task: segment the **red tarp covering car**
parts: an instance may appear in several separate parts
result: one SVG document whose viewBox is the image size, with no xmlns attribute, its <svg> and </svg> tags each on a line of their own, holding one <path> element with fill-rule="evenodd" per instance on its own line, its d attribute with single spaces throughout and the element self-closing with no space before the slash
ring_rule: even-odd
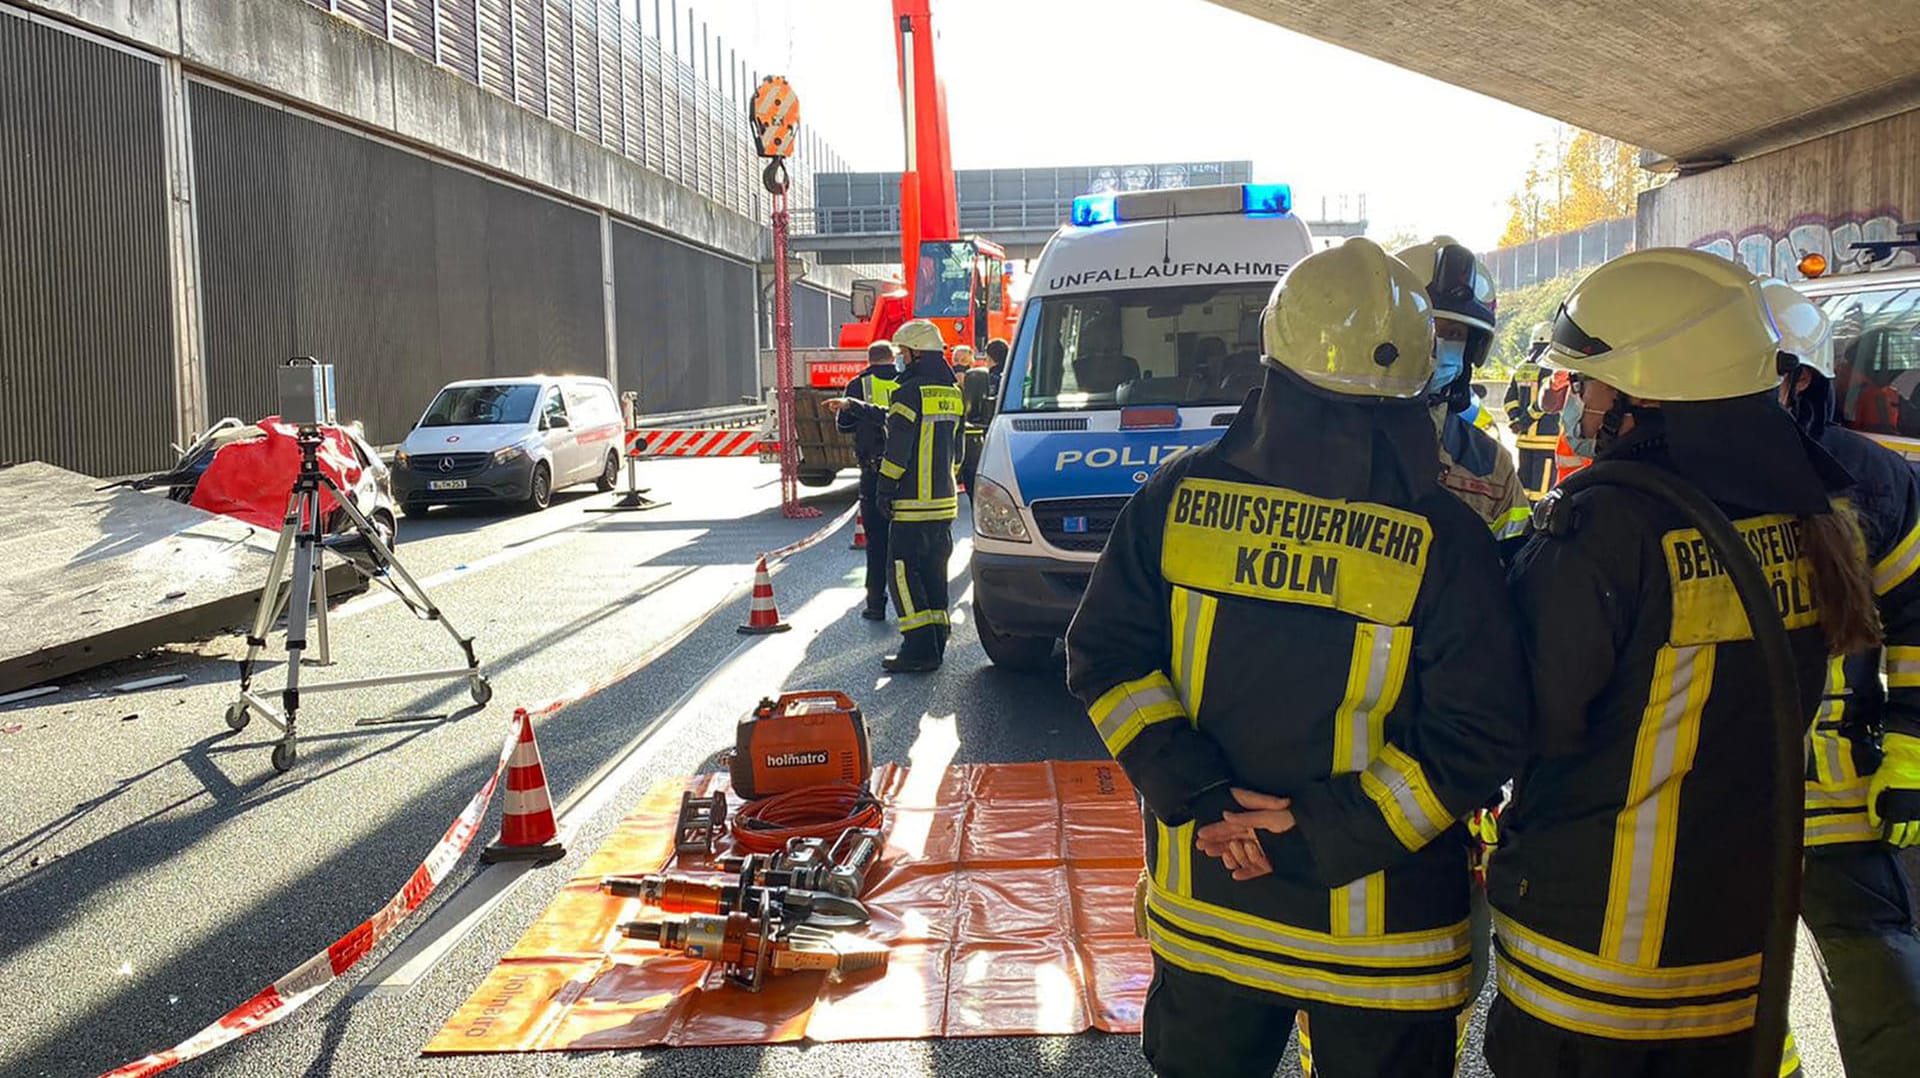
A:
<svg viewBox="0 0 1920 1078">
<path fill-rule="evenodd" d="M 234 517 L 267 530 L 278 531 L 283 523 L 290 495 L 298 474 L 301 454 L 296 439 L 298 427 L 281 422 L 277 414 L 257 421 L 262 435 L 237 441 L 220 448 L 195 487 L 190 502 L 194 507 Z M 360 482 L 362 467 L 352 448 L 347 434 L 336 426 L 322 427 L 323 441 L 317 452 L 320 469 L 344 490 L 351 491 Z M 323 487 L 321 501 L 323 515 L 331 515 L 339 505 Z"/>
</svg>

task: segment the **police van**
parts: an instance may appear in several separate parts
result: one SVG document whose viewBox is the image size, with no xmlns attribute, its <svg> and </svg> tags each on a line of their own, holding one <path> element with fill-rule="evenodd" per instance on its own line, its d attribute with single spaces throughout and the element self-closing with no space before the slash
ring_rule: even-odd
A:
<svg viewBox="0 0 1920 1078">
<path fill-rule="evenodd" d="M 1013 669 L 1036 669 L 1049 661 L 1055 640 L 1064 635 L 1121 506 L 1160 464 L 1220 437 L 1250 390 L 1262 382 L 1260 315 L 1278 278 L 1314 248 L 1308 227 L 1292 213 L 1288 186 L 1247 184 L 1081 196 L 1073 202 L 1070 221 L 1050 239 L 1038 260 L 972 490 L 974 541 L 971 563 L 976 629 L 992 662 Z"/>
</svg>

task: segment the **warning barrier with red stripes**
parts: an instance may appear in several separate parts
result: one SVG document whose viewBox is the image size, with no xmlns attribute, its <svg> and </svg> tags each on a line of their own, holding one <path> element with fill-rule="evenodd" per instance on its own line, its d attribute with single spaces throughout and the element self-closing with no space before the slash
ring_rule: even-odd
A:
<svg viewBox="0 0 1920 1078">
<path fill-rule="evenodd" d="M 277 1023 L 333 982 L 374 949 L 431 894 L 471 844 L 501 776 L 532 715 L 558 710 L 567 700 L 553 700 L 531 713 L 525 709 L 517 710 L 492 773 L 403 886 L 385 906 L 332 944 L 180 1044 L 109 1071 L 103 1078 L 129 1078 L 157 1074 L 267 1026 Z"/>
<path fill-rule="evenodd" d="M 756 429 L 643 429 L 626 433 L 629 453 L 642 438 L 646 441 L 645 455 L 659 457 L 722 457 L 754 455 L 760 451 L 761 432 Z"/>
</svg>

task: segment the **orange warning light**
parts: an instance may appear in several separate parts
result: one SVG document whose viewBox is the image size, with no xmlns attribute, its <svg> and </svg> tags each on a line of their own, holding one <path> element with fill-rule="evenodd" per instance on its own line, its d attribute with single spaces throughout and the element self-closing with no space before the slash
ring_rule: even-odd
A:
<svg viewBox="0 0 1920 1078">
<path fill-rule="evenodd" d="M 1824 275 L 1828 268 L 1828 261 L 1825 256 L 1817 252 L 1810 252 L 1801 258 L 1797 265 L 1799 272 L 1805 277 L 1811 279 Z"/>
</svg>

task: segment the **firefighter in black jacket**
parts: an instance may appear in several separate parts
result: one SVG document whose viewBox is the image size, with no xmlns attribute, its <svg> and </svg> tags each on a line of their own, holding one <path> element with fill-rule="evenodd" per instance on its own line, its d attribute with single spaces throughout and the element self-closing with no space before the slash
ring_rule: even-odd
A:
<svg viewBox="0 0 1920 1078">
<path fill-rule="evenodd" d="M 1804 430 L 1845 466 L 1855 481 L 1848 495 L 1864 534 L 1886 646 L 1829 666 L 1826 690 L 1809 739 L 1802 916 L 1819 949 L 1840 1055 L 1849 1078 L 1889 1078 L 1909 1074 L 1920 1055 L 1920 935 L 1914 928 L 1914 904 L 1892 847 L 1920 844 L 1920 570 L 1920 481 L 1902 455 L 1835 422 L 1832 411 L 1833 349 L 1828 321 L 1817 305 L 1784 281 L 1768 280 L 1762 290 L 1782 337 L 1780 349 L 1800 361 L 1781 383 L 1781 398 Z"/>
<path fill-rule="evenodd" d="M 1620 486 L 1597 486 L 1543 503 L 1542 521 L 1510 575 L 1534 676 L 1534 729 L 1487 881 L 1495 916 L 1497 998 L 1488 1022 L 1486 1057 L 1499 1078 L 1680 1076 L 1711 1078 L 1748 1075 L 1767 923 L 1773 787 L 1767 675 L 1730 577 L 1683 514 L 1668 503 Z M 1633 461 L 1672 473 L 1695 486 L 1730 516 L 1770 583 L 1794 650 L 1804 717 L 1813 718 L 1829 656 L 1872 646 L 1879 632 L 1853 517 L 1829 502 L 1851 479 L 1777 406 L 1777 337 L 1756 280 L 1742 266 L 1700 251 L 1652 247 L 1596 268 L 1561 305 L 1545 365 L 1572 371 L 1578 396 L 1567 412 L 1568 436 L 1597 438 L 1598 460 Z"/>
<path fill-rule="evenodd" d="M 949 634 L 948 599 L 948 563 L 952 549 L 951 523 L 957 515 L 956 472 L 961 443 L 962 399 L 944 352 L 944 340 L 931 322 L 913 319 L 900 327 L 891 340 L 905 361 L 901 379 L 884 411 L 872 404 L 839 399 L 827 403 L 831 410 L 863 416 L 884 413 L 886 426 L 884 457 L 879 465 L 878 498 L 887 505 L 891 523 L 888 543 L 897 623 L 904 637 L 898 654 L 886 657 L 882 665 L 890 672 L 926 672 L 940 668 Z"/>
<path fill-rule="evenodd" d="M 867 598 L 861 615 L 868 620 L 884 620 L 887 599 L 889 518 L 877 491 L 885 448 L 886 412 L 901 375 L 892 343 L 882 340 L 868 347 L 869 368 L 846 386 L 845 397 L 872 405 L 874 410 L 843 410 L 836 415 L 836 428 L 852 435 L 860 469 L 859 510 L 867 536 L 865 585 Z"/>
<path fill-rule="evenodd" d="M 1312 1014 L 1318 1073 L 1333 1078 L 1450 1075 L 1454 1057 L 1454 1018 L 1468 997 L 1468 862 L 1461 816 L 1484 802 L 1517 767 L 1528 703 L 1520 648 L 1499 589 L 1500 569 L 1492 538 L 1478 516 L 1439 486 L 1436 439 L 1422 397 L 1433 368 L 1433 326 L 1422 279 L 1369 241 L 1358 239 L 1300 261 L 1276 289 L 1263 317 L 1266 376 L 1220 441 L 1163 466 L 1124 507 L 1067 636 L 1068 684 L 1146 801 L 1146 928 L 1156 963 L 1144 1010 L 1143 1051 L 1161 1076 L 1269 1076 L 1283 1054 L 1295 1011 Z"/>
</svg>

